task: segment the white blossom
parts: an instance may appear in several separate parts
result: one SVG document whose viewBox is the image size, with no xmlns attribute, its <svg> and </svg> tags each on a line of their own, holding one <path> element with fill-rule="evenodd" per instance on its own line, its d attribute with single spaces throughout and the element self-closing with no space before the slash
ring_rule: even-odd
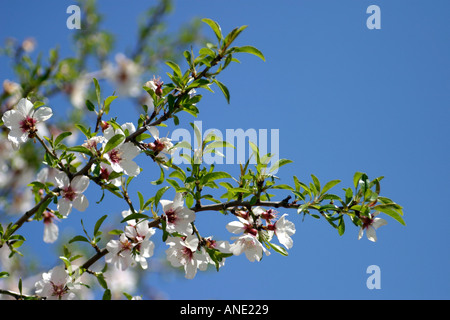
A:
<svg viewBox="0 0 450 320">
<path fill-rule="evenodd" d="M 132 242 L 128 239 L 124 233 L 122 233 L 119 238 L 119 240 L 111 240 L 107 243 L 106 247 L 108 251 L 105 257 L 106 262 L 114 265 L 117 269 L 121 270 L 125 270 L 132 265 L 133 261 L 132 252 L 133 246 Z"/>
<path fill-rule="evenodd" d="M 366 234 L 368 239 L 373 242 L 377 241 L 376 231 L 379 227 L 387 224 L 387 220 L 380 218 L 375 218 L 379 213 L 380 212 L 376 212 L 369 217 L 361 217 L 361 219 L 363 223 L 359 231 L 358 238 L 358 240 L 362 238 L 364 231 L 365 230 L 366 230 Z"/>
<path fill-rule="evenodd" d="M 176 193 L 173 201 L 167 200 L 160 200 L 160 202 L 163 207 L 164 214 L 163 217 L 166 221 L 166 231 L 170 233 L 177 232 L 184 235 L 192 234 L 193 231 L 191 223 L 196 219 L 195 212 L 188 208 L 184 207 L 184 202 L 182 193 Z"/>
<path fill-rule="evenodd" d="M 207 258 L 207 254 L 203 251 L 198 250 L 199 240 L 195 235 L 189 235 L 183 239 L 179 237 L 169 237 L 166 242 L 170 247 L 166 251 L 167 258 L 171 265 L 175 267 L 183 267 L 185 271 L 185 277 L 188 279 L 193 279 L 197 273 L 197 269 L 200 269 L 202 271 L 206 270 L 209 263 Z"/>
<path fill-rule="evenodd" d="M 73 300 L 77 298 L 75 293 L 79 290 L 79 284 L 73 282 L 70 276 L 65 269 L 61 266 L 55 267 L 47 273 L 43 273 L 42 280 L 38 281 L 35 285 L 36 289 L 36 295 L 44 297 L 49 300 Z"/>
<path fill-rule="evenodd" d="M 8 139 L 12 144 L 15 149 L 18 149 L 21 143 L 24 143 L 38 131 L 37 124 L 47 120 L 52 116 L 52 110 L 48 107 L 42 107 L 34 110 L 33 104 L 28 100 L 22 97 L 19 101 L 15 109 L 9 110 L 5 112 L 2 118 L 4 124 L 9 130 Z"/>
<path fill-rule="evenodd" d="M 286 247 L 288 249 L 292 248 L 293 244 L 293 241 L 291 237 L 296 231 L 294 223 L 293 223 L 285 218 L 288 214 L 283 214 L 281 218 L 274 223 L 276 224 L 270 225 L 269 226 L 269 233 L 275 233 L 280 243 Z"/>
<path fill-rule="evenodd" d="M 118 95 L 126 96 L 137 97 L 141 91 L 142 87 L 141 83 L 140 76 L 142 72 L 142 68 L 132 60 L 120 53 L 115 56 L 116 65 L 114 66 L 110 64 L 105 68 L 104 72 L 107 79 L 109 79 L 116 87 Z"/>
<path fill-rule="evenodd" d="M 59 213 L 64 216 L 67 217 L 71 211 L 73 206 L 80 211 L 84 211 L 88 206 L 89 202 L 83 193 L 88 187 L 89 183 L 89 178 L 83 175 L 79 175 L 74 177 L 71 182 L 65 172 L 59 172 L 55 177 L 58 186 L 61 190 L 61 196 L 59 200 L 57 205 Z"/>
<path fill-rule="evenodd" d="M 238 237 L 234 237 L 230 239 L 237 240 L 230 245 L 230 252 L 237 256 L 244 252 L 248 260 L 252 262 L 261 260 L 264 252 L 264 248 L 261 242 L 254 236 L 250 234 L 245 234 Z"/>
<path fill-rule="evenodd" d="M 111 166 L 114 171 L 119 173 L 123 172 L 125 174 L 129 176 L 137 176 L 140 172 L 140 168 L 133 160 L 136 156 L 140 154 L 140 149 L 131 142 L 121 142 L 120 144 L 105 154 L 105 158 L 109 161 Z M 119 129 L 115 130 L 111 127 L 109 127 L 104 131 L 104 135 L 106 139 L 105 144 L 109 140 L 114 136 L 118 134 L 125 135 L 125 131 L 129 134 L 133 133 L 136 129 L 132 123 L 126 123 Z"/>
<path fill-rule="evenodd" d="M 44 232 L 43 241 L 46 243 L 53 243 L 58 239 L 59 233 L 59 229 L 57 225 L 55 224 L 54 220 L 56 219 L 54 214 L 48 211 L 44 211 L 43 216 L 44 228 Z"/>
</svg>

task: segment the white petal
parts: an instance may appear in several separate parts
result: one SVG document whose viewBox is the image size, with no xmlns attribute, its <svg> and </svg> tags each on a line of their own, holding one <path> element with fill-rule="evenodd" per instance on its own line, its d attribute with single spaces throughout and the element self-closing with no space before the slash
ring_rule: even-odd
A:
<svg viewBox="0 0 450 320">
<path fill-rule="evenodd" d="M 51 108 L 47 107 L 41 107 L 34 112 L 33 117 L 33 118 L 37 120 L 37 122 L 42 122 L 48 120 L 53 115 L 52 110 Z"/>
<path fill-rule="evenodd" d="M 154 139 L 159 139 L 159 131 L 156 127 L 152 126 L 148 126 L 146 127 L 147 129 L 150 133 Z"/>
<path fill-rule="evenodd" d="M 14 144 L 20 144 L 26 142 L 28 139 L 28 134 L 27 132 L 23 132 L 20 128 L 14 128 L 9 132 L 8 136 L 8 140 L 12 142 Z"/>
<path fill-rule="evenodd" d="M 72 179 L 71 186 L 74 191 L 78 193 L 80 193 L 84 192 L 87 188 L 89 184 L 89 179 L 87 176 L 79 175 Z"/>
<path fill-rule="evenodd" d="M 380 227 L 380 226 L 387 225 L 388 222 L 384 219 L 380 218 L 374 218 L 371 226 L 375 228 L 376 229 Z"/>
<path fill-rule="evenodd" d="M 120 148 L 120 150 L 126 158 L 127 159 L 131 160 L 140 154 L 140 149 L 132 143 L 130 142 L 125 142 Z"/>
<path fill-rule="evenodd" d="M 140 173 L 140 169 L 138 165 L 133 161 L 131 160 L 125 159 L 121 161 L 121 164 L 120 164 L 125 174 L 126 174 L 129 176 L 136 176 Z"/>
<path fill-rule="evenodd" d="M 68 216 L 71 211 L 72 207 L 72 202 L 64 198 L 60 198 L 62 199 L 59 199 L 57 207 L 60 214 L 66 217 Z"/>
<path fill-rule="evenodd" d="M 70 183 L 70 181 L 68 177 L 65 172 L 60 171 L 56 174 L 55 178 L 57 185 L 60 188 L 65 188 L 69 187 Z"/>
<path fill-rule="evenodd" d="M 174 208 L 173 203 L 173 201 L 167 200 L 163 200 L 165 199 L 161 200 L 160 199 L 160 203 L 163 207 L 163 210 L 165 213 L 169 211 Z"/>
<path fill-rule="evenodd" d="M 362 238 L 364 231 L 363 227 L 362 226 L 359 230 L 358 236 L 358 240 L 360 240 Z"/>
<path fill-rule="evenodd" d="M 226 229 L 230 232 L 236 234 L 242 233 L 245 229 L 244 223 L 243 225 L 240 221 L 232 221 L 226 225 Z"/>
<path fill-rule="evenodd" d="M 375 242 L 377 241 L 376 232 L 375 228 L 374 228 L 371 226 L 369 226 L 366 231 L 367 238 L 371 241 Z"/>
<path fill-rule="evenodd" d="M 52 243 L 56 241 L 58 237 L 59 231 L 59 230 L 58 226 L 54 223 L 45 223 L 44 226 L 44 232 L 43 241 L 46 243 Z"/>
<path fill-rule="evenodd" d="M 9 110 L 4 113 L 2 119 L 3 121 L 5 126 L 10 129 L 14 128 L 18 128 L 20 127 L 20 123 L 24 118 L 18 111 L 14 110 Z"/>
<path fill-rule="evenodd" d="M 183 194 L 181 193 L 176 193 L 174 199 L 173 204 L 174 208 L 183 207 L 184 203 L 184 201 Z"/>
<path fill-rule="evenodd" d="M 21 113 L 24 117 L 29 116 L 30 114 L 33 110 L 33 105 L 28 99 L 24 98 L 20 99 L 16 107 L 17 111 Z"/>
<path fill-rule="evenodd" d="M 87 199 L 84 195 L 80 194 L 75 198 L 73 202 L 73 206 L 78 210 L 81 211 L 85 211 L 89 204 L 89 203 Z"/>
</svg>

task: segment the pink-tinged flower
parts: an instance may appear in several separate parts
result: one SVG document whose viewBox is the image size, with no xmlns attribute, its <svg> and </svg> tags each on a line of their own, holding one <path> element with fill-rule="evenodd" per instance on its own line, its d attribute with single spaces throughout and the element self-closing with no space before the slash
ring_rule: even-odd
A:
<svg viewBox="0 0 450 320">
<path fill-rule="evenodd" d="M 54 214 L 48 211 L 44 211 L 43 216 L 44 228 L 44 232 L 43 241 L 46 243 L 54 243 L 57 239 L 59 234 L 59 230 L 58 226 L 54 223 L 55 218 L 56 219 Z"/>
<path fill-rule="evenodd" d="M 11 110 L 5 112 L 2 118 L 4 124 L 10 131 L 8 135 L 8 139 L 12 144 L 15 149 L 18 149 L 21 143 L 25 143 L 29 138 L 33 137 L 37 130 L 37 124 L 47 120 L 52 116 L 52 110 L 48 107 L 43 107 L 36 109 L 33 108 L 33 104 L 28 100 L 22 97 L 19 101 L 15 109 Z"/>
<path fill-rule="evenodd" d="M 274 223 L 276 224 L 271 224 L 268 226 L 269 232 L 274 232 L 278 239 L 281 244 L 283 245 L 288 249 L 292 248 L 293 244 L 293 241 L 291 237 L 296 231 L 294 223 L 293 223 L 285 218 L 288 214 L 283 214 L 281 218 Z"/>
<path fill-rule="evenodd" d="M 149 146 L 153 151 L 158 153 L 157 157 L 158 157 L 165 161 L 169 161 L 167 155 L 172 155 L 174 151 L 173 147 L 173 143 L 172 143 L 170 138 L 164 137 L 160 137 L 159 131 L 156 127 L 152 126 L 146 126 L 147 129 L 155 140 L 151 143 L 149 143 Z"/>
<path fill-rule="evenodd" d="M 362 225 L 359 231 L 358 238 L 358 240 L 362 238 L 364 231 L 365 230 L 366 230 L 366 234 L 368 239 L 373 242 L 377 241 L 376 231 L 379 227 L 387 224 L 387 220 L 380 218 L 375 218 L 379 213 L 380 212 L 376 212 L 369 217 L 361 216 L 360 218 L 363 224 Z"/>
<path fill-rule="evenodd" d="M 147 269 L 148 265 L 146 259 L 152 256 L 154 252 L 154 243 L 149 238 L 156 233 L 154 228 L 150 228 L 147 221 L 142 221 L 135 224 L 129 224 L 125 229 L 125 234 L 128 239 L 133 243 L 133 257 L 136 262 L 140 264 L 143 269 Z"/>
<path fill-rule="evenodd" d="M 237 256 L 244 252 L 248 260 L 252 262 L 256 261 L 260 261 L 262 258 L 264 250 L 265 251 L 263 246 L 261 242 L 254 236 L 250 234 L 243 234 L 242 236 L 230 238 L 236 241 L 230 245 L 230 252 Z"/>
<path fill-rule="evenodd" d="M 117 268 L 121 270 L 125 270 L 132 265 L 133 261 L 132 252 L 133 248 L 133 244 L 127 237 L 124 232 L 120 236 L 119 240 L 111 240 L 107 243 L 106 247 L 108 251 L 105 257 L 105 262 L 113 264 Z"/>
<path fill-rule="evenodd" d="M 126 96 L 137 97 L 140 92 L 142 87 L 140 77 L 143 71 L 141 67 L 132 60 L 120 53 L 115 56 L 116 64 L 115 66 L 111 65 L 107 65 L 104 71 L 106 78 L 115 84 L 118 94 L 122 96 Z"/>
<path fill-rule="evenodd" d="M 183 266 L 185 271 L 185 277 L 188 279 L 193 279 L 195 276 L 198 268 L 202 271 L 206 270 L 209 263 L 205 252 L 198 250 L 199 240 L 195 235 L 191 235 L 182 238 L 178 237 L 169 237 L 166 242 L 170 247 L 166 252 L 167 258 L 171 265 L 175 267 L 179 267 Z"/>
<path fill-rule="evenodd" d="M 252 222 L 242 217 L 238 216 L 238 221 L 233 221 L 229 223 L 228 223 L 226 227 L 229 232 L 236 234 L 245 233 L 250 234 L 254 236 L 257 236 L 258 232 L 254 227 Z"/>
<path fill-rule="evenodd" d="M 72 211 L 72 206 L 79 210 L 79 211 L 83 211 L 87 208 L 89 203 L 87 199 L 83 194 L 83 193 L 87 188 L 89 184 L 89 178 L 85 176 L 80 175 L 75 177 L 70 181 L 67 175 L 63 172 L 59 172 L 55 178 L 57 185 L 61 190 L 60 193 L 61 197 L 58 201 L 58 210 L 60 214 L 66 217 Z"/>
<path fill-rule="evenodd" d="M 166 231 L 170 233 L 178 232 L 183 235 L 187 235 L 192 234 L 193 230 L 191 223 L 196 219 L 195 212 L 188 208 L 184 207 L 184 202 L 182 193 L 176 193 L 175 197 L 173 201 L 165 200 L 160 200 L 164 212 L 163 217 L 166 221 Z"/>
<path fill-rule="evenodd" d="M 73 300 L 77 298 L 75 293 L 80 289 L 79 284 L 73 282 L 71 278 L 65 269 L 61 266 L 57 266 L 47 273 L 43 273 L 42 280 L 38 281 L 35 285 L 36 289 L 36 294 L 49 300 Z"/>
<path fill-rule="evenodd" d="M 116 147 L 105 154 L 105 158 L 109 161 L 111 166 L 114 171 L 119 173 L 123 173 L 129 176 L 135 176 L 140 173 L 140 169 L 138 165 L 132 160 L 140 154 L 140 149 L 131 142 L 122 142 Z M 125 136 L 125 133 L 132 134 L 135 130 L 135 126 L 131 123 L 126 123 L 116 130 L 110 126 L 104 131 L 104 135 L 107 140 L 110 140 L 114 135 L 121 134 Z"/>
</svg>

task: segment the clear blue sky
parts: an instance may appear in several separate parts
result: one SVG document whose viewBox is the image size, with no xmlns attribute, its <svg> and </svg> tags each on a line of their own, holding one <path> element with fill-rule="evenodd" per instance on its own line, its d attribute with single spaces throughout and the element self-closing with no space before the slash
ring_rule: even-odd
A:
<svg viewBox="0 0 450 320">
<path fill-rule="evenodd" d="M 231 91 L 231 105 L 219 94 L 206 94 L 199 107 L 204 129 L 280 129 L 280 157 L 295 161 L 278 172 L 283 182 L 292 184 L 292 174 L 309 183 L 311 172 L 322 181 L 341 179 L 340 187 L 351 186 L 354 171 L 364 171 L 372 178 L 383 176 L 382 193 L 404 207 L 406 228 L 387 216 L 388 225 L 378 230 L 378 243 L 357 239 L 358 230 L 348 222 L 346 232 L 342 237 L 323 220 L 297 216 L 295 210 L 286 212 L 298 228 L 288 258 L 274 253 L 258 263 L 251 263 L 243 256 L 230 258 L 220 272 L 198 273 L 193 281 L 178 277 L 159 278 L 150 274 L 148 281 L 172 299 L 450 299 L 450 260 L 449 241 L 450 213 L 447 207 L 449 187 L 450 34 L 448 18 L 450 4 L 447 0 L 424 1 L 343 0 L 295 1 L 197 1 L 176 1 L 175 11 L 167 20 L 169 28 L 175 28 L 194 17 L 207 17 L 218 21 L 225 32 L 237 26 L 249 25 L 237 42 L 256 46 L 266 55 L 266 63 L 251 55 L 240 55 L 241 64 L 233 64 L 220 78 Z M 33 35 L 39 43 L 37 50 L 45 52 L 59 43 L 63 54 L 70 52 L 69 38 L 74 31 L 66 29 L 66 8 L 71 1 L 10 1 L 0 3 L 0 40 L 10 36 L 20 39 Z M 124 5 L 122 1 L 100 1 L 100 7 L 105 16 L 104 27 L 117 35 L 116 51 L 128 50 L 136 33 L 136 19 L 149 1 L 135 0 Z M 204 229 L 214 225 L 225 238 L 232 236 L 224 228 L 229 219 L 213 212 L 199 214 Z M 113 214 L 114 206 L 104 203 L 97 207 L 93 198 L 91 208 L 85 213 L 74 212 L 70 216 L 79 227 L 79 219 L 88 220 L 88 215 Z M 370 30 L 366 27 L 367 7 L 373 3 L 381 8 L 381 30 Z M 381 290 L 370 290 L 366 287 L 367 269 L 371 264 L 381 267 Z M 0 60 L 1 79 L 12 76 L 4 60 Z M 50 252 L 54 248 L 41 242 L 41 250 Z M 145 182 L 143 186 L 151 193 L 151 185 Z M 91 187 L 94 199 L 99 194 Z"/>
</svg>

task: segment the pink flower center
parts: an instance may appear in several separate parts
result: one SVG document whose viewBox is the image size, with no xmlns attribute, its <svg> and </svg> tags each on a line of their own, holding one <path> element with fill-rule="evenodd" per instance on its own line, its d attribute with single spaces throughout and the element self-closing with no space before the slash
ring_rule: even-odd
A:
<svg viewBox="0 0 450 320">
<path fill-rule="evenodd" d="M 191 260 L 192 260 L 194 252 L 190 249 L 188 247 L 184 247 L 182 250 L 182 253 L 185 258 L 190 261 Z"/>
<path fill-rule="evenodd" d="M 52 286 L 53 291 L 52 295 L 61 298 L 66 292 L 67 294 L 68 289 L 65 284 L 55 285 L 51 280 L 50 282 Z"/>
<path fill-rule="evenodd" d="M 36 121 L 35 119 L 29 116 L 26 117 L 26 118 L 21 121 L 20 122 L 20 127 L 22 131 L 22 132 L 26 133 L 25 132 L 33 133 L 37 131 L 36 126 L 35 128 Z"/>
<path fill-rule="evenodd" d="M 63 190 L 64 195 L 63 196 L 64 198 L 69 200 L 72 201 L 74 200 L 77 194 L 76 193 L 72 188 L 71 186 L 70 186 Z"/>
<path fill-rule="evenodd" d="M 120 151 L 116 149 L 114 149 L 108 153 L 109 155 L 109 157 L 112 163 L 119 163 L 122 159 L 122 155 Z"/>
<path fill-rule="evenodd" d="M 172 224 L 176 222 L 177 218 L 177 215 L 174 209 L 171 209 L 166 212 L 165 211 L 167 218 L 167 222 L 172 223 Z"/>
<path fill-rule="evenodd" d="M 101 168 L 100 171 L 100 178 L 103 180 L 108 180 L 110 175 L 110 172 L 105 168 Z"/>
<path fill-rule="evenodd" d="M 153 151 L 158 152 L 159 152 L 163 151 L 165 147 L 164 143 L 163 143 L 158 139 L 156 140 L 150 145 Z"/>
<path fill-rule="evenodd" d="M 367 229 L 373 222 L 374 220 L 372 218 L 366 217 L 360 217 L 360 218 L 363 223 L 363 229 Z"/>
</svg>

